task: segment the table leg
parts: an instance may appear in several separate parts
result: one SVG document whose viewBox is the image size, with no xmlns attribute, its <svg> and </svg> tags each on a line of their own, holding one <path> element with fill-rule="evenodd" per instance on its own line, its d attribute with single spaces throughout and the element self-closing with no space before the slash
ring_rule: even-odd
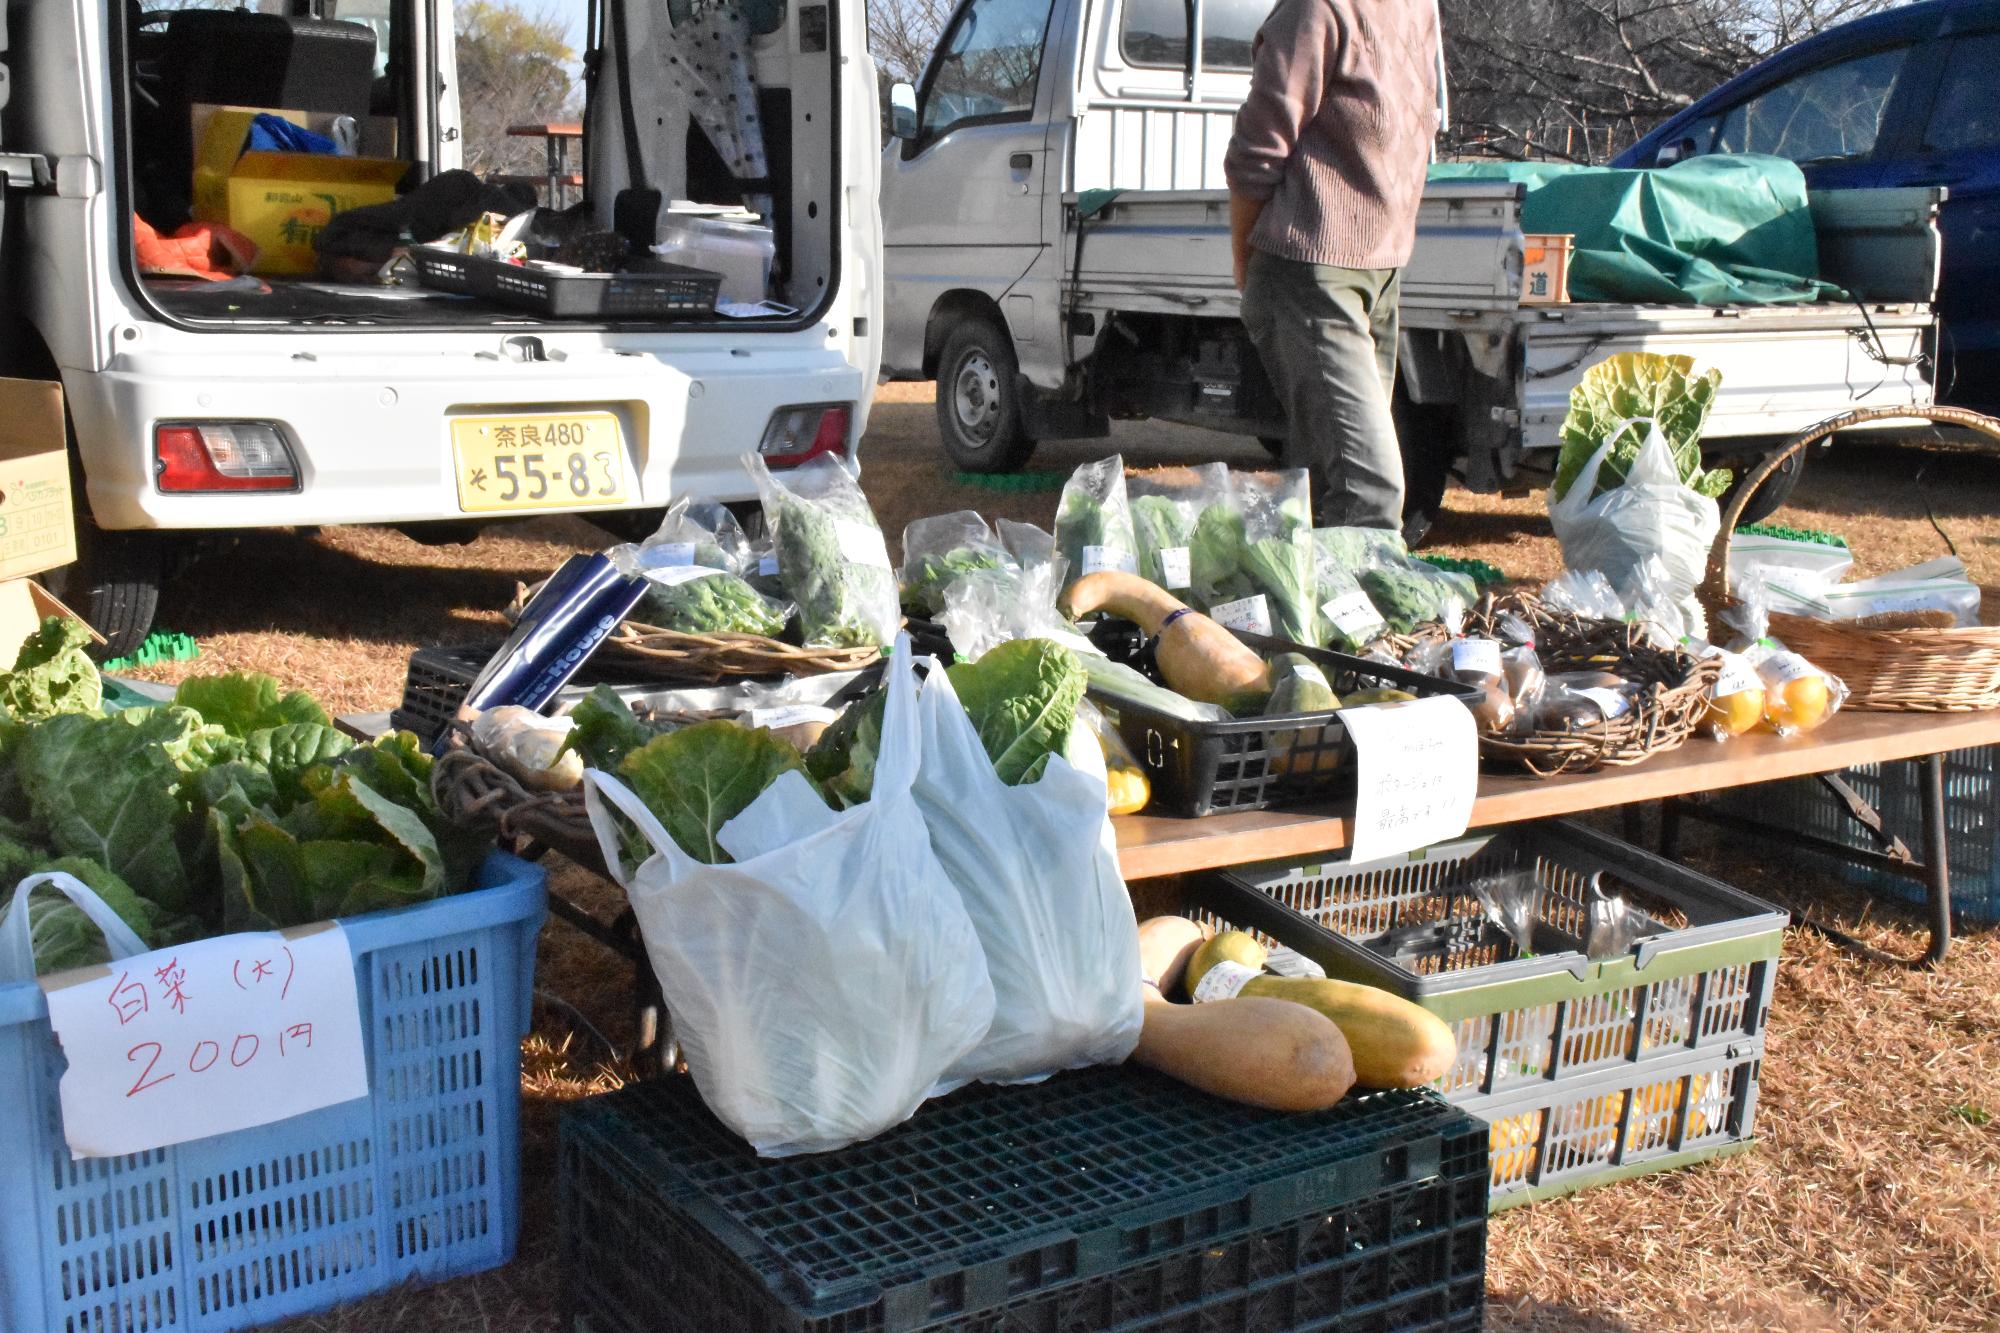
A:
<svg viewBox="0 0 2000 1333">
<path fill-rule="evenodd" d="M 1920 954 L 1904 957 L 1878 950 L 1803 913 L 1794 913 L 1794 923 L 1817 932 L 1840 947 L 1869 960 L 1916 969 L 1934 968 L 1943 962 L 1949 951 L 1952 930 L 1949 862 L 1942 754 L 1931 754 L 1913 762 L 1920 764 L 1921 833 L 1924 846 L 1924 876 L 1931 921 L 1928 943 Z"/>
</svg>

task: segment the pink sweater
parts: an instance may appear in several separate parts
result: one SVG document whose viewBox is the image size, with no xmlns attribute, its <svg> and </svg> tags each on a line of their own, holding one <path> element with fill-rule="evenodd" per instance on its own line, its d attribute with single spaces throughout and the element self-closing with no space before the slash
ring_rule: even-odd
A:
<svg viewBox="0 0 2000 1333">
<path fill-rule="evenodd" d="M 1238 112 L 1224 165 L 1231 192 L 1268 202 L 1251 236 L 1252 247 L 1292 260 L 1351 268 L 1400 268 L 1410 256 L 1431 147 L 1438 128 L 1436 78 L 1438 35 L 1435 0 L 1279 0 L 1256 36 L 1250 96 Z"/>
</svg>

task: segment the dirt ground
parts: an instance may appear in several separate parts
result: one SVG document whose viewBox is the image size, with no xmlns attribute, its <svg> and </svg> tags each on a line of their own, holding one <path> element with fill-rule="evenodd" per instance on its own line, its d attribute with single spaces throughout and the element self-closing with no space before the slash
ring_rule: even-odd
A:
<svg viewBox="0 0 2000 1333">
<path fill-rule="evenodd" d="M 1758 1148 L 1731 1159 L 1510 1212 L 1492 1223 L 1487 1318 L 1495 1329 L 2000 1329 L 2000 930 L 1968 930 L 1939 974 L 1917 975 L 1856 962 L 1807 933 L 1791 932 L 1779 975 L 1757 1112 Z M 200 640 L 201 660 L 150 672 L 166 680 L 191 672 L 254 667 L 311 690 L 340 712 L 392 708 L 413 648 L 494 639 L 517 581 L 538 578 L 570 551 L 605 544 L 601 531 L 567 518 L 494 530 L 467 547 L 426 548 L 391 532 L 357 529 L 253 536 L 194 567 L 163 595 L 159 623 Z M 563 1102 L 616 1084 L 615 1055 L 631 1039 L 623 966 L 568 926 L 552 922 L 543 935 L 537 990 L 558 1002 L 540 1006 L 528 1058 L 521 1257 L 501 1271 L 428 1289 L 407 1289 L 288 1327 L 336 1333 L 420 1328 L 452 1333 L 540 1333 L 558 1328 L 562 1277 L 555 1206 L 554 1120 Z M 1847 446 L 1815 459 L 1783 521 L 1847 535 L 1864 573 L 1893 569 L 1943 552 L 1940 525 L 1982 582 L 2000 582 L 2000 461 L 1911 441 L 1895 447 Z M 864 483 L 892 540 L 910 518 L 959 507 L 1049 524 L 1061 476 L 1103 444 L 1045 446 L 1028 490 L 965 485 L 943 463 L 926 386 L 883 393 L 863 448 Z M 1784 904 L 1816 902 L 1887 947 L 1910 949 L 1915 921 L 1906 909 L 1861 898 L 1768 848 L 1690 837 L 1689 862 Z M 1501 499 L 1452 493 L 1434 545 L 1538 582 L 1560 568 L 1539 498 Z M 1266 461 L 1259 447 L 1185 428 L 1121 425 L 1112 444 L 1144 463 L 1221 459 L 1248 466 Z M 617 892 L 568 867 L 562 882 L 613 908 Z"/>
</svg>

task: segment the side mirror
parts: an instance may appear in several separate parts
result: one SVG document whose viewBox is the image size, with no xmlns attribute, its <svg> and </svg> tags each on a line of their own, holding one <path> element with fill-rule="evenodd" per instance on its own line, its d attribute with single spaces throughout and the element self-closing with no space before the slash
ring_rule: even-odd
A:
<svg viewBox="0 0 2000 1333">
<path fill-rule="evenodd" d="M 1695 143 L 1692 137 L 1685 137 L 1676 141 L 1663 144 L 1657 151 L 1655 161 L 1656 166 L 1668 166 L 1697 155 Z"/>
<path fill-rule="evenodd" d="M 919 126 L 915 89 L 907 82 L 896 82 L 891 86 L 889 94 L 890 120 L 890 133 L 895 139 L 912 140 L 917 137 Z"/>
</svg>

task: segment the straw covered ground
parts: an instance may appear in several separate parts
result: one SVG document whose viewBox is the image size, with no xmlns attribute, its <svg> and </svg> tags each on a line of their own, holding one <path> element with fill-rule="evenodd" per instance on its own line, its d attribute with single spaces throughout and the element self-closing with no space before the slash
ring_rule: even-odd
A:
<svg viewBox="0 0 2000 1333">
<path fill-rule="evenodd" d="M 2000 930 L 1970 930 L 1940 973 L 1924 976 L 1857 962 L 1802 932 L 1789 933 L 1771 1015 L 1754 1152 L 1511 1212 L 1494 1220 L 1489 1255 L 1489 1327 L 1511 1330 L 1742 1328 L 1765 1330 L 2000 1329 Z M 547 520 L 491 531 L 470 546 L 427 548 L 390 532 L 341 528 L 312 535 L 256 533 L 189 570 L 163 597 L 161 623 L 199 638 L 202 658 L 152 675 L 254 667 L 310 690 L 339 711 L 387 709 L 399 699 L 407 655 L 418 645 L 494 640 L 516 581 L 539 577 L 567 552 L 604 543 L 600 531 L 572 520 Z M 624 966 L 566 925 L 551 923 L 543 934 L 536 1030 L 525 1055 L 525 1194 L 521 1257 L 502 1271 L 425 1290 L 403 1290 L 289 1327 L 338 1333 L 419 1328 L 445 1333 L 541 1333 L 559 1328 L 563 1278 L 555 1194 L 555 1122 L 562 1103 L 616 1086 L 631 1034 Z M 1815 458 L 1784 521 L 1847 535 L 1865 573 L 1892 569 L 1944 551 L 1933 517 L 1983 582 L 2000 576 L 2000 462 L 1912 441 L 1897 448 L 1846 446 Z M 1054 491 L 1003 491 L 955 483 L 938 450 L 927 389 L 884 392 L 864 447 L 864 482 L 893 540 L 908 519 L 956 506 L 1049 523 Z M 1816 902 L 1887 947 L 1910 950 L 1918 937 L 1909 911 L 1856 897 L 1779 851 L 1689 834 L 1690 863 L 1782 903 Z M 1453 493 L 1438 548 L 1488 560 L 1517 578 L 1540 581 L 1560 566 L 1538 498 L 1500 499 Z M 1188 429 L 1120 426 L 1112 443 L 1143 462 L 1265 461 L 1259 449 Z M 1061 473 L 1103 447 L 1045 446 L 1032 467 Z M 565 885 L 612 909 L 617 893 L 572 867 L 557 870 Z"/>
</svg>

